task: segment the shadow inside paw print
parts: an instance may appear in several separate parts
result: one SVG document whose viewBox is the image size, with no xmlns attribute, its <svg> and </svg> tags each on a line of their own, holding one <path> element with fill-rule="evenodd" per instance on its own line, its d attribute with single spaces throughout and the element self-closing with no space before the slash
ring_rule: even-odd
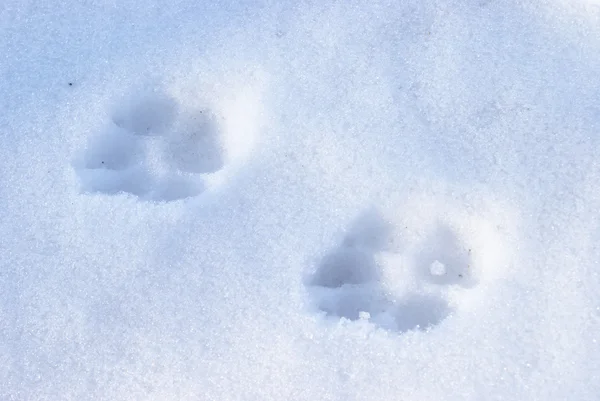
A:
<svg viewBox="0 0 600 401">
<path fill-rule="evenodd" d="M 449 226 L 443 223 L 439 223 L 433 231 L 426 239 L 421 250 L 417 255 L 417 261 L 418 275 L 430 283 L 441 285 L 450 285 L 455 284 L 467 287 L 474 285 L 474 280 L 471 265 L 472 265 L 470 251 L 462 242 L 454 230 Z"/>
<path fill-rule="evenodd" d="M 447 301 L 437 296 L 413 294 L 399 301 L 394 310 L 394 320 L 398 331 L 403 332 L 417 329 L 422 330 L 427 330 L 443 321 L 451 312 Z"/>
<path fill-rule="evenodd" d="M 393 226 L 381 216 L 376 209 L 368 209 L 359 216 L 352 224 L 343 241 L 343 246 L 351 248 L 358 248 L 367 249 L 374 253 L 379 251 L 390 250 L 394 248 L 397 241 L 394 234 Z"/>
<path fill-rule="evenodd" d="M 449 306 L 443 298 L 432 295 L 408 294 L 398 299 L 394 298 L 385 287 L 384 278 L 376 257 L 377 253 L 388 250 L 393 242 L 393 227 L 375 212 L 369 211 L 358 218 L 337 248 L 323 257 L 316 270 L 308 282 L 308 289 L 318 308 L 327 315 L 354 321 L 366 317 L 371 322 L 379 327 L 387 330 L 403 332 L 411 330 L 426 330 L 440 323 L 450 312 Z"/>
<path fill-rule="evenodd" d="M 353 321 L 357 320 L 361 317 L 361 313 L 367 313 L 371 316 L 376 316 L 385 312 L 392 307 L 392 302 L 377 283 L 360 285 L 346 285 L 335 288 L 314 287 L 310 290 L 317 301 L 318 308 L 329 316 L 348 319 Z"/>
<path fill-rule="evenodd" d="M 101 134 L 90 138 L 87 150 L 85 154 L 84 165 L 85 169 L 105 169 L 118 171 L 126 169 L 136 164 L 141 160 L 143 148 L 135 136 L 129 132 L 120 128 L 111 125 Z"/>
<path fill-rule="evenodd" d="M 147 91 L 132 97 L 114 110 L 111 120 L 100 134 L 90 138 L 86 149 L 83 153 L 82 162 L 75 165 L 84 192 L 97 192 L 111 195 L 127 193 L 144 200 L 168 202 L 198 195 L 205 190 L 203 174 L 214 173 L 224 168 L 224 153 L 220 143 L 221 132 L 216 119 L 208 110 L 196 110 L 184 107 L 172 98 L 160 91 Z"/>
<path fill-rule="evenodd" d="M 224 167 L 224 162 L 222 145 L 220 141 L 219 129 L 217 125 L 216 118 L 207 111 L 199 110 L 192 113 L 188 113 L 180 117 L 177 125 L 170 136 L 166 139 L 165 146 L 166 152 L 173 166 L 182 171 L 192 173 L 212 173 L 221 169 Z"/>
<path fill-rule="evenodd" d="M 114 170 L 108 169 L 85 169 L 78 172 L 82 188 L 85 192 L 97 192 L 109 195 L 116 195 L 122 193 L 128 193 L 141 198 L 145 197 L 151 190 L 154 184 L 153 178 L 144 171 L 139 169 Z"/>
<path fill-rule="evenodd" d="M 380 276 L 380 272 L 373 256 L 368 252 L 350 247 L 343 246 L 324 256 L 312 280 L 313 285 L 329 288 L 339 288 L 346 285 L 357 285 L 377 282 Z"/>
<path fill-rule="evenodd" d="M 164 133 L 169 130 L 175 121 L 178 110 L 178 104 L 174 99 L 159 91 L 150 91 L 131 98 L 115 110 L 113 114 L 112 120 L 115 125 L 135 135 L 159 135 Z"/>
</svg>

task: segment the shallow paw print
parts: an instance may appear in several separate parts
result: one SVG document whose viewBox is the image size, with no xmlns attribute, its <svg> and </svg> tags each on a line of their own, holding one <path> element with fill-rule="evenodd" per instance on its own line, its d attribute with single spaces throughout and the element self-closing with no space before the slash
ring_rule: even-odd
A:
<svg viewBox="0 0 600 401">
<path fill-rule="evenodd" d="M 389 290 L 389 285 L 377 260 L 377 255 L 382 252 L 390 252 L 390 244 L 396 244 L 393 227 L 375 212 L 369 211 L 360 216 L 353 224 L 339 247 L 327 254 L 322 260 L 308 282 L 308 289 L 317 307 L 328 316 L 347 319 L 353 321 L 365 319 L 380 328 L 393 331 L 404 332 L 412 330 L 427 330 L 438 324 L 449 315 L 450 309 L 445 299 L 434 294 L 425 295 L 413 293 L 402 294 L 395 296 Z"/>
<path fill-rule="evenodd" d="M 109 122 L 103 132 L 90 138 L 81 162 L 75 166 L 84 192 L 97 192 L 112 195 L 127 193 L 144 200 L 167 202 L 197 196 L 205 190 L 203 174 L 215 173 L 224 167 L 223 151 L 220 145 L 221 132 L 215 118 L 207 111 L 190 111 L 178 104 L 176 100 L 159 91 L 147 91 L 132 97 L 115 109 Z"/>
</svg>

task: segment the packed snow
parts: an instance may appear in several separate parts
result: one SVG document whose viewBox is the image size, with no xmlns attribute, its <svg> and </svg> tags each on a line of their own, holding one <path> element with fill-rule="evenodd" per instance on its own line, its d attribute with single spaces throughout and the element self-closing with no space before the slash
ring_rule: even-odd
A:
<svg viewBox="0 0 600 401">
<path fill-rule="evenodd" d="M 0 14 L 0 400 L 599 400 L 600 392 L 600 2 L 596 0 L 447 0 L 267 2 L 221 1 L 31 2 L 4 0 Z"/>
</svg>

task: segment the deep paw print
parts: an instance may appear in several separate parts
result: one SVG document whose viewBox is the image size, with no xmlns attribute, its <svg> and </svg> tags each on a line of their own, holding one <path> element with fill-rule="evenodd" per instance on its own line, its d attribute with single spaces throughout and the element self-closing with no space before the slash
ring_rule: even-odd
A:
<svg viewBox="0 0 600 401">
<path fill-rule="evenodd" d="M 434 294 L 409 293 L 396 295 L 390 291 L 377 256 L 381 252 L 396 251 L 397 241 L 393 234 L 393 227 L 373 211 L 369 211 L 358 218 L 337 248 L 325 255 L 308 281 L 308 289 L 317 307 L 328 316 L 352 320 L 367 319 L 378 327 L 392 331 L 427 330 L 438 324 L 449 315 L 450 309 L 445 299 Z"/>
<path fill-rule="evenodd" d="M 205 190 L 204 175 L 217 172 L 224 167 L 223 151 L 220 143 L 221 133 L 215 117 L 207 110 L 198 110 L 182 106 L 174 99 L 159 91 L 151 91 L 138 95 L 116 108 L 103 132 L 90 138 L 86 149 L 83 153 L 82 162 L 76 166 L 84 192 L 98 192 L 111 195 L 123 193 L 128 193 L 144 200 L 161 201 L 173 201 L 198 195 Z"/>
</svg>

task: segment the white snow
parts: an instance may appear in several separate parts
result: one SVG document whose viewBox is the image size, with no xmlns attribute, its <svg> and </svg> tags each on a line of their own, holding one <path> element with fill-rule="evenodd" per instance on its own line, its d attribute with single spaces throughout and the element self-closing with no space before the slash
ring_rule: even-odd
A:
<svg viewBox="0 0 600 401">
<path fill-rule="evenodd" d="M 597 400 L 600 393 L 600 165 L 600 3 L 596 0 L 534 0 L 530 2 L 481 0 L 422 0 L 357 2 L 219 1 L 28 2 L 4 0 L 0 12 L 0 400 Z"/>
<path fill-rule="evenodd" d="M 430 273 L 435 276 L 441 276 L 445 274 L 446 270 L 445 265 L 437 260 L 435 260 L 430 266 Z"/>
</svg>

